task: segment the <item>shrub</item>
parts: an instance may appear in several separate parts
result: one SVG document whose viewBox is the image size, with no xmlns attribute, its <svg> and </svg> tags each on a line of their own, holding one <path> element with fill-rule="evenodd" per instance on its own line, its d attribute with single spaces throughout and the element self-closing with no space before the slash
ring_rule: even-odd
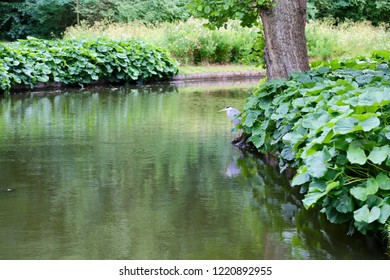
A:
<svg viewBox="0 0 390 280">
<path fill-rule="evenodd" d="M 8 76 L 11 85 L 18 84 L 28 85 L 32 88 L 37 82 L 60 82 L 66 84 L 84 84 L 101 79 L 105 79 L 111 82 L 130 82 L 139 80 L 158 79 L 170 77 L 177 73 L 177 63 L 168 56 L 167 52 L 163 50 L 137 40 L 125 41 L 117 41 L 100 39 L 95 41 L 59 40 L 49 41 L 30 38 L 9 46 L 1 45 L 0 57 L 4 65 L 0 69 L 6 69 L 6 75 L 1 75 L 2 87 L 3 91 L 8 91 L 7 80 Z"/>
<path fill-rule="evenodd" d="M 320 205 L 330 221 L 336 223 L 351 221 L 358 230 L 365 233 L 369 230 L 383 229 L 390 216 L 390 124 L 390 53 L 386 51 L 377 51 L 368 59 L 360 57 L 343 61 L 336 60 L 314 64 L 319 68 L 303 73 L 294 73 L 289 80 L 274 80 L 260 86 L 247 101 L 242 125 L 247 133 L 252 135 L 250 139 L 261 152 L 274 152 L 280 156 L 281 171 L 289 165 L 299 168 L 297 174 L 292 181 L 292 185 L 301 185 L 301 192 L 306 194 L 303 203 L 306 208 Z"/>
</svg>

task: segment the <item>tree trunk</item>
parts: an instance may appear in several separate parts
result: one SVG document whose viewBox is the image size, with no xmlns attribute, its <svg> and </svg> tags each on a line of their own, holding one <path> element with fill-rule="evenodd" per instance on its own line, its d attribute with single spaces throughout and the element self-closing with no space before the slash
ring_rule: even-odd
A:
<svg viewBox="0 0 390 280">
<path fill-rule="evenodd" d="M 76 4 L 76 8 L 75 8 L 77 19 L 77 24 L 79 27 L 80 23 L 80 0 L 75 0 Z"/>
<path fill-rule="evenodd" d="M 293 72 L 302 72 L 310 69 L 308 59 L 305 34 L 306 14 L 306 0 L 275 0 L 272 8 L 261 10 L 260 15 L 263 25 L 266 44 L 264 52 L 266 65 L 267 76 L 269 80 L 280 78 L 286 78 Z"/>
</svg>

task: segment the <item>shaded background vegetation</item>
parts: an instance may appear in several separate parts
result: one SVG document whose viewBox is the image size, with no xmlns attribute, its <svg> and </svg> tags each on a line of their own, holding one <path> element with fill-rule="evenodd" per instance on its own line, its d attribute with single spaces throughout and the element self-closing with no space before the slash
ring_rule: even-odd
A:
<svg viewBox="0 0 390 280">
<path fill-rule="evenodd" d="M 33 0 L 15 1 L 8 0 L 4 1 L 0 1 L 0 9 L 2 12 L 0 16 L 0 35 L 2 39 L 13 40 L 30 36 L 42 37 L 46 38 L 54 36 L 60 36 L 63 31 L 68 27 L 73 25 L 82 20 L 91 23 L 98 21 L 106 20 L 112 22 L 128 22 L 136 20 L 149 24 L 165 21 L 171 22 L 177 20 L 184 20 L 188 18 L 189 14 L 185 7 L 187 0 Z"/>
<path fill-rule="evenodd" d="M 337 22 L 344 21 L 348 19 L 355 21 L 369 20 L 376 25 L 382 23 L 390 23 L 390 5 L 388 0 L 308 0 L 307 8 L 308 18 L 313 19 L 335 18 Z"/>
<path fill-rule="evenodd" d="M 55 36 L 61 36 L 67 27 L 74 25 L 81 21 L 91 24 L 98 21 L 105 21 L 119 23 L 126 23 L 136 21 L 146 24 L 154 24 L 162 22 L 171 22 L 188 19 L 191 15 L 186 8 L 187 0 L 15 0 L 2 0 L 0 4 L 0 39 L 7 40 L 14 40 L 31 36 L 47 38 Z M 387 0 L 339 0 L 335 1 L 329 0 L 308 0 L 308 19 L 335 18 L 335 24 L 349 19 L 356 21 L 368 20 L 375 24 L 390 23 L 390 6 Z"/>
</svg>

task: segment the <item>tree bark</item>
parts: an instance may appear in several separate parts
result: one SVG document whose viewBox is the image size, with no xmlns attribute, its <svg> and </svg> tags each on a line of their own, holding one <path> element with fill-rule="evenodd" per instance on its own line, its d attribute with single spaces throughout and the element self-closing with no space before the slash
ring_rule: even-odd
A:
<svg viewBox="0 0 390 280">
<path fill-rule="evenodd" d="M 264 52 L 265 57 L 267 78 L 270 80 L 280 78 L 286 78 L 293 72 L 302 72 L 310 69 L 308 59 L 305 34 L 306 16 L 306 0 L 275 0 L 274 4 L 271 8 L 261 10 L 260 15 L 263 25 L 266 44 Z"/>
</svg>

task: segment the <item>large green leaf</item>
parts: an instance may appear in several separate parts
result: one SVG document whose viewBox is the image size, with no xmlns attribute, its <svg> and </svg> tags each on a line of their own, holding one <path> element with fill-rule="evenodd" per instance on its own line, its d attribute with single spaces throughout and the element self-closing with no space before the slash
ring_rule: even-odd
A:
<svg viewBox="0 0 390 280">
<path fill-rule="evenodd" d="M 359 187 L 355 187 L 351 189 L 350 192 L 355 198 L 362 201 L 366 201 L 367 199 L 367 193 L 365 188 Z"/>
<path fill-rule="evenodd" d="M 244 126 L 248 127 L 252 127 L 255 122 L 260 114 L 261 114 L 261 111 L 259 110 L 250 110 L 247 114 L 243 123 Z"/>
<path fill-rule="evenodd" d="M 352 163 L 356 163 L 362 165 L 366 163 L 367 159 L 367 157 L 364 151 L 360 146 L 355 143 L 357 142 L 352 142 L 349 146 L 348 150 L 347 151 L 347 159 Z"/>
<path fill-rule="evenodd" d="M 386 174 L 382 172 L 376 178 L 376 180 L 378 184 L 379 189 L 386 190 L 390 190 L 390 179 Z"/>
<path fill-rule="evenodd" d="M 379 218 L 381 214 L 381 211 L 379 207 L 375 206 L 370 210 L 369 209 L 367 205 L 365 205 L 358 209 L 359 210 L 354 211 L 354 219 L 358 222 L 362 222 L 371 223 Z"/>
<path fill-rule="evenodd" d="M 290 146 L 286 146 L 281 152 L 281 155 L 283 159 L 290 161 L 294 159 L 295 159 L 295 154 L 292 150 Z"/>
<path fill-rule="evenodd" d="M 381 211 L 379 207 L 375 206 L 370 210 L 370 213 L 368 219 L 368 223 L 371 223 L 378 219 L 380 217 Z"/>
<path fill-rule="evenodd" d="M 310 175 L 315 178 L 319 178 L 323 177 L 326 173 L 328 169 L 327 164 L 327 162 L 330 158 L 328 154 L 323 150 L 315 153 L 307 158 L 306 161 L 307 170 Z"/>
<path fill-rule="evenodd" d="M 382 204 L 381 210 L 380 208 L 381 212 L 380 215 L 378 219 L 378 222 L 382 224 L 385 224 L 388 220 L 390 216 L 390 205 L 388 204 L 384 204 L 383 206 Z"/>
<path fill-rule="evenodd" d="M 350 189 L 350 193 L 357 199 L 362 201 L 366 201 L 368 195 L 372 195 L 377 193 L 379 189 L 379 185 L 376 179 L 374 178 L 369 178 L 366 182 L 356 187 L 354 187 Z"/>
<path fill-rule="evenodd" d="M 379 185 L 375 178 L 369 178 L 367 181 L 366 188 L 368 196 L 370 194 L 375 194 L 377 193 L 379 189 Z"/>
<path fill-rule="evenodd" d="M 372 151 L 370 153 L 368 157 L 369 160 L 376 164 L 381 164 L 390 154 L 390 149 L 389 145 L 383 145 L 385 146 L 378 147 L 374 147 Z"/>
<path fill-rule="evenodd" d="M 304 205 L 305 208 L 307 209 L 314 205 L 317 201 L 326 195 L 326 193 L 324 192 L 311 192 L 313 193 L 308 193 L 302 201 Z"/>
<path fill-rule="evenodd" d="M 321 111 L 317 113 L 310 114 L 306 117 L 302 118 L 302 126 L 305 128 L 313 129 L 316 130 L 327 122 L 328 122 L 329 118 L 329 114 L 325 111 Z"/>
<path fill-rule="evenodd" d="M 364 132 L 365 130 L 366 132 L 372 130 L 374 128 L 378 127 L 380 124 L 380 120 L 375 116 L 372 117 L 366 120 L 359 122 Z"/>
<path fill-rule="evenodd" d="M 324 192 L 326 189 L 327 188 L 326 181 L 318 179 L 313 179 L 310 183 L 308 192 Z"/>
<path fill-rule="evenodd" d="M 292 186 L 302 185 L 303 184 L 309 181 L 310 179 L 310 177 L 308 173 L 306 172 L 304 173 L 295 175 L 292 181 Z"/>
<path fill-rule="evenodd" d="M 347 118 L 343 118 L 336 122 L 333 129 L 336 134 L 346 134 L 355 131 L 357 128 L 358 120 L 354 118 L 349 117 Z"/>
<path fill-rule="evenodd" d="M 354 209 L 354 205 L 352 197 L 348 195 L 348 193 L 344 191 L 343 193 L 335 197 L 335 200 L 333 201 L 333 205 L 337 210 L 338 211 L 342 213 L 348 213 L 353 211 Z"/>
</svg>

